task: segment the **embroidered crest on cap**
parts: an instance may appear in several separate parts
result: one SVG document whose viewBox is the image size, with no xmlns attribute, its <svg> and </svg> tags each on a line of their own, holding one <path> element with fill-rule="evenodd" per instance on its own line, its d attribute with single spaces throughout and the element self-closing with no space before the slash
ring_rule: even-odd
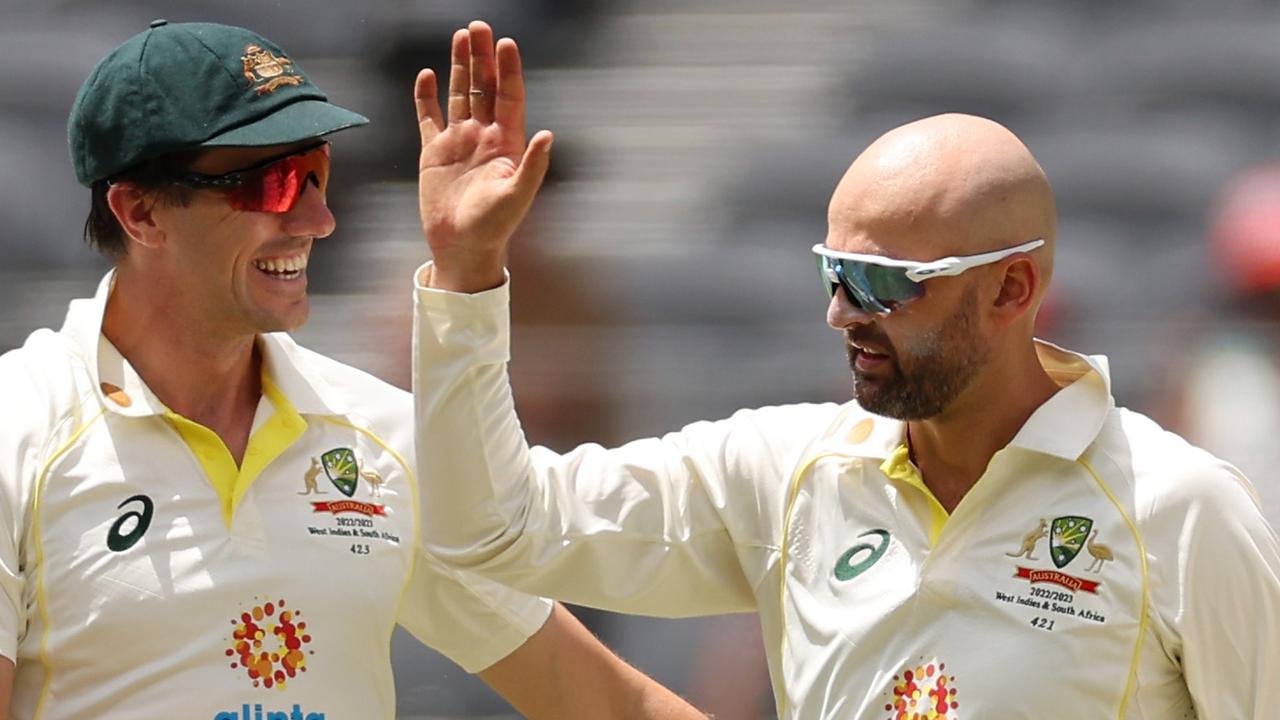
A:
<svg viewBox="0 0 1280 720">
<path fill-rule="evenodd" d="M 284 56 L 279 56 L 255 44 L 249 44 L 245 49 L 242 58 L 244 75 L 254 86 L 258 95 L 270 93 L 285 85 L 299 85 L 304 82 L 303 78 L 297 75 L 291 60 Z"/>
</svg>

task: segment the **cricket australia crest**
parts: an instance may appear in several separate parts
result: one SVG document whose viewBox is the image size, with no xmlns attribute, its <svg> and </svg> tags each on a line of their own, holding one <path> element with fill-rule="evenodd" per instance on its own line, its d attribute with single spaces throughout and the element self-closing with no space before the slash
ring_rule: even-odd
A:
<svg viewBox="0 0 1280 720">
<path fill-rule="evenodd" d="M 284 56 L 279 56 L 255 44 L 249 44 L 245 49 L 241 59 L 243 64 L 243 74 L 255 87 L 257 94 L 261 95 L 273 92 L 280 87 L 286 85 L 299 85 L 304 82 L 303 78 L 296 74 L 291 60 Z"/>
<path fill-rule="evenodd" d="M 1080 516 L 1064 516 L 1053 519 L 1050 530 L 1050 553 L 1052 561 L 1057 568 L 1061 569 L 1068 565 L 1079 553 L 1085 544 L 1093 525 L 1092 519 Z"/>
<path fill-rule="evenodd" d="M 359 484 L 360 475 L 357 461 L 351 448 L 335 448 L 321 455 L 321 460 L 324 471 L 334 486 L 347 497 L 353 496 Z"/>
</svg>

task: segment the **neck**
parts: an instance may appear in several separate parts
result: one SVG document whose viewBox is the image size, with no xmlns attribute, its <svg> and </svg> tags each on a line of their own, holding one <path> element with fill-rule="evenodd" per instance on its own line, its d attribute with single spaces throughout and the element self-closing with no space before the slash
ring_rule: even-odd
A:
<svg viewBox="0 0 1280 720">
<path fill-rule="evenodd" d="M 1033 345 L 1029 344 L 1012 362 L 989 366 L 946 411 L 932 418 L 908 423 L 909 444 L 913 460 L 921 472 L 923 480 L 946 510 L 950 513 L 984 473 L 994 455 L 1009 444 L 1032 414 L 1059 389 L 1040 364 Z"/>
<path fill-rule="evenodd" d="M 155 286 L 138 282 L 127 273 L 118 271 L 115 286 L 107 304 L 102 332 L 130 364 L 160 401 L 175 413 L 207 427 L 220 437 L 238 464 L 241 460 L 261 393 L 261 361 L 253 335 L 220 333 L 188 317 L 173 303 L 167 303 L 150 291 Z"/>
</svg>

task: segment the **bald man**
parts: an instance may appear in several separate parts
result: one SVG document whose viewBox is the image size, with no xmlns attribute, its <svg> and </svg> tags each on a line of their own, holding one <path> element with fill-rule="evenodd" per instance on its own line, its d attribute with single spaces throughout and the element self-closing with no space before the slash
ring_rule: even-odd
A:
<svg viewBox="0 0 1280 720">
<path fill-rule="evenodd" d="M 675 616 L 754 611 L 760 614 L 779 715 L 784 718 L 1264 718 L 1280 706 L 1280 544 L 1261 516 L 1251 486 L 1234 468 L 1114 404 L 1105 358 L 1080 355 L 1033 339 L 1033 322 L 1053 269 L 1055 209 L 1048 181 L 1026 146 L 989 119 L 952 115 L 924 119 L 885 134 L 856 159 L 831 198 L 827 241 L 817 247 L 831 326 L 845 334 L 853 377 L 853 402 L 754 409 L 613 449 L 586 444 L 564 455 L 527 445 L 514 411 L 505 369 L 509 339 L 504 261 L 509 234 L 527 209 L 549 157 L 550 134 L 514 139 L 495 153 L 502 113 L 515 114 L 524 98 L 513 44 L 497 46 L 496 69 L 455 63 L 447 119 L 431 101 L 419 104 L 425 146 L 423 211 L 434 262 L 417 273 L 416 397 L 428 544 L 443 560 L 533 592 L 622 612 Z M 434 98 L 434 76 L 422 76 L 419 97 Z"/>
</svg>

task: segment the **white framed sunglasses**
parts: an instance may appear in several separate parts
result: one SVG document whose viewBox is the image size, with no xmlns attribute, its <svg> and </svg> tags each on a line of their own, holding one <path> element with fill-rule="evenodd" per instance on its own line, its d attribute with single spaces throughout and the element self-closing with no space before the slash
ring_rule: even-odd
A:
<svg viewBox="0 0 1280 720">
<path fill-rule="evenodd" d="M 820 271 L 829 296 L 833 296 L 842 286 L 851 301 L 864 311 L 879 314 L 887 314 L 924 295 L 925 291 L 924 281 L 936 277 L 955 276 L 973 268 L 993 263 L 1020 252 L 1028 252 L 1045 245 L 1044 239 L 1039 238 L 1019 245 L 995 251 L 965 256 L 953 256 L 925 262 L 898 259 L 875 255 L 839 252 L 818 243 L 811 249 L 818 257 Z"/>
</svg>

